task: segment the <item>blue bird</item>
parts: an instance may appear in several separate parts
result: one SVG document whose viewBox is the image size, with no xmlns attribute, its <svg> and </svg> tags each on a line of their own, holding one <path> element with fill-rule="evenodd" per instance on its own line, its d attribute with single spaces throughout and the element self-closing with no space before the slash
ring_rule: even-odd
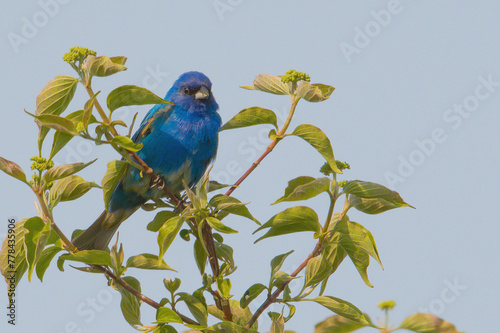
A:
<svg viewBox="0 0 500 333">
<path fill-rule="evenodd" d="M 178 194 L 184 189 L 183 181 L 189 186 L 195 185 L 201 178 L 209 165 L 215 158 L 218 144 L 218 134 L 221 124 L 221 118 L 217 112 L 218 106 L 211 92 L 211 82 L 203 73 L 193 71 L 182 74 L 167 93 L 165 99 L 175 104 L 173 105 L 155 105 L 146 115 L 139 128 L 132 138 L 134 142 L 143 144 L 142 148 L 138 153 L 139 157 L 163 179 L 165 185 L 173 194 Z M 74 245 L 80 250 L 98 249 L 102 250 L 106 249 L 111 239 L 121 223 L 129 217 L 148 200 L 157 200 L 165 196 L 165 192 L 158 186 L 152 186 L 153 180 L 136 168 L 129 165 L 122 178 L 117 184 L 111 195 L 108 207 L 89 228 L 73 240 Z"/>
</svg>

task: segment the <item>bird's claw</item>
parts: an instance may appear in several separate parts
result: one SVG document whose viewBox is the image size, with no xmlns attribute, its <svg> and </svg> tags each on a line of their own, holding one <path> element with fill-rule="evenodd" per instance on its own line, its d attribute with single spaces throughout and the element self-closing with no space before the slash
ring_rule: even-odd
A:
<svg viewBox="0 0 500 333">
<path fill-rule="evenodd" d="M 161 190 L 165 188 L 165 183 L 164 179 L 160 176 L 157 175 L 155 178 L 151 179 L 150 185 L 151 187 L 155 187 Z"/>
</svg>

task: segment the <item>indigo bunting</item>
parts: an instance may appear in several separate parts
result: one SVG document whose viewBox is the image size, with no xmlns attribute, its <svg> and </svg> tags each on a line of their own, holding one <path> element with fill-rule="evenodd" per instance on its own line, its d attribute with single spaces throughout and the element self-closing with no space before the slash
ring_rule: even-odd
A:
<svg viewBox="0 0 500 333">
<path fill-rule="evenodd" d="M 163 179 L 164 184 L 171 193 L 178 194 L 184 189 L 183 181 L 190 187 L 196 184 L 204 174 L 208 166 L 215 158 L 218 144 L 218 134 L 221 124 L 221 118 L 217 112 L 218 106 L 211 92 L 211 82 L 203 73 L 193 71 L 182 74 L 167 93 L 165 99 L 175 104 L 173 105 L 156 105 L 148 112 L 137 131 L 132 138 L 134 142 L 143 144 L 143 148 L 137 152 L 138 156 Z M 157 200 L 166 195 L 161 186 L 152 186 L 153 181 L 150 177 L 129 164 L 121 179 L 117 184 L 111 195 L 108 207 L 89 228 L 73 240 L 74 245 L 80 250 L 98 249 L 102 250 L 106 249 L 111 239 L 121 223 L 136 211 L 148 200 Z"/>
</svg>

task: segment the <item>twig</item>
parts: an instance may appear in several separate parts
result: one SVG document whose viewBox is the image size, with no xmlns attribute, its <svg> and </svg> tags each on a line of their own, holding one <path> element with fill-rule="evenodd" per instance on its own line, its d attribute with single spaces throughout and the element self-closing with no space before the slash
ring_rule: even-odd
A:
<svg viewBox="0 0 500 333">
<path fill-rule="evenodd" d="M 33 190 L 38 199 L 42 215 L 42 219 L 49 221 L 51 227 L 61 240 L 65 249 L 72 253 L 78 252 L 78 250 L 59 228 L 55 222 L 46 202 L 43 192 L 38 188 L 34 188 Z M 123 280 L 119 278 L 103 266 L 95 265 L 91 266 L 99 270 L 115 281 L 118 284 L 133 294 L 137 298 L 149 305 L 157 309 L 161 307 L 160 304 L 139 292 Z M 176 312 L 186 324 L 200 325 L 197 322 L 187 317 L 176 311 Z"/>
<path fill-rule="evenodd" d="M 104 267 L 97 265 L 93 265 L 93 267 L 102 272 L 110 278 L 117 284 L 121 286 L 132 294 L 138 299 L 158 310 L 161 306 L 160 304 L 146 296 L 142 294 L 123 280 L 115 275 L 110 271 Z M 176 310 L 174 310 L 181 318 L 185 323 L 193 325 L 199 325 L 199 323 L 195 321 L 190 318 L 183 315 Z"/>
<path fill-rule="evenodd" d="M 275 139 L 271 143 L 262 154 L 249 168 L 238 180 L 225 194 L 226 196 L 230 196 L 234 191 L 256 168 L 261 162 L 276 146 L 281 139 L 286 133 L 294 114 L 297 105 L 300 99 L 292 97 L 292 102 L 290 110 L 286 120 L 281 129 L 277 134 Z"/>
<path fill-rule="evenodd" d="M 258 318 L 265 310 L 268 307 L 273 303 L 274 303 L 285 288 L 292 280 L 289 280 L 282 283 L 265 301 L 257 310 L 253 315 L 246 325 L 247 328 L 251 328 Z M 289 275 L 292 277 L 296 277 L 308 264 L 309 260 L 317 256 L 321 253 L 321 242 L 319 241 L 316 246 L 312 253 L 308 255 L 308 256 L 294 272 Z"/>
<path fill-rule="evenodd" d="M 40 188 L 35 187 L 33 190 L 38 200 L 43 214 L 41 216 L 43 220 L 49 221 L 51 227 L 56 233 L 62 241 L 63 247 L 71 253 L 77 252 L 78 250 L 59 228 L 54 221 L 53 217 L 47 206 L 44 194 Z"/>
</svg>

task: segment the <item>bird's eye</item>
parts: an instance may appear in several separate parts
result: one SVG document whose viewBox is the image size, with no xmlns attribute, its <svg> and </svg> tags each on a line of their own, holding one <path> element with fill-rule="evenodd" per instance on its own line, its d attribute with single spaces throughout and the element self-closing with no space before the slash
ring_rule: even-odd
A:
<svg viewBox="0 0 500 333">
<path fill-rule="evenodd" d="M 190 91 L 189 88 L 183 88 L 183 92 L 184 94 L 189 95 Z"/>
</svg>

